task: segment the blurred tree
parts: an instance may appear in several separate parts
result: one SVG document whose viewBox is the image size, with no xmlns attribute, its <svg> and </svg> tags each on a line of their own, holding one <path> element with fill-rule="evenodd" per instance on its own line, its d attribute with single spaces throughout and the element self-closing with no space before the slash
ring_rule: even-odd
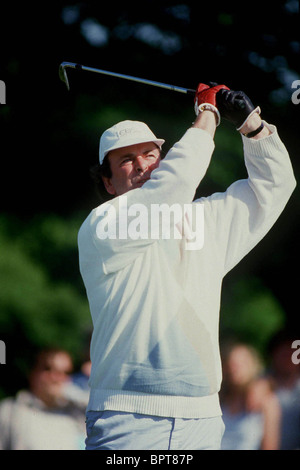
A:
<svg viewBox="0 0 300 470">
<path fill-rule="evenodd" d="M 223 297 L 220 322 L 221 340 L 228 339 L 227 337 L 232 337 L 251 344 L 263 355 L 266 355 L 268 342 L 272 336 L 285 326 L 285 313 L 282 307 L 272 293 L 262 284 L 261 280 L 252 276 L 248 276 L 245 278 L 240 278 L 234 283 L 229 283 L 223 291 Z"/>
<path fill-rule="evenodd" d="M 0 325 L 1 339 L 7 344 L 7 361 L 8 367 L 1 370 L 1 387 L 0 394 L 16 391 L 26 380 L 26 375 L 33 353 L 42 347 L 58 346 L 67 349 L 72 355 L 77 366 L 81 358 L 80 353 L 86 346 L 86 331 L 92 327 L 83 285 L 79 284 L 77 247 L 76 246 L 78 222 L 73 219 L 67 222 L 54 216 L 47 215 L 27 226 L 9 217 L 1 216 L 0 223 L 0 283 L 1 287 L 0 302 Z M 9 380 L 5 380 L 6 373 L 10 372 L 13 365 L 15 373 Z"/>
</svg>

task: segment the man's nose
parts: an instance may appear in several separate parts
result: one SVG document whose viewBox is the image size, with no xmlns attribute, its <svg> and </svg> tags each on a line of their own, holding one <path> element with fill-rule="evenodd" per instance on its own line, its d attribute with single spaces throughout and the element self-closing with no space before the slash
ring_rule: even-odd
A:
<svg viewBox="0 0 300 470">
<path fill-rule="evenodd" d="M 136 157 L 135 166 L 136 171 L 143 171 L 143 172 L 147 170 L 148 166 L 147 160 L 141 155 L 140 155 Z"/>
</svg>

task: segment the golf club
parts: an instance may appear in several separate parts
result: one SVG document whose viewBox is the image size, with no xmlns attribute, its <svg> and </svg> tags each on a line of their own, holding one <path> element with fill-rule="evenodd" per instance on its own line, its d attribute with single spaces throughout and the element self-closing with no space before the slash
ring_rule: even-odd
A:
<svg viewBox="0 0 300 470">
<path fill-rule="evenodd" d="M 196 90 L 185 88 L 163 83 L 146 79 L 139 78 L 131 76 L 108 71 L 95 68 L 89 67 L 75 63 L 69 62 L 62 62 L 59 67 L 59 75 L 60 79 L 64 82 L 70 91 L 69 81 L 67 75 L 66 68 L 72 68 L 78 70 L 82 70 L 110 76 L 129 80 L 170 90 L 186 94 L 193 94 L 194 96 Z"/>
<path fill-rule="evenodd" d="M 67 75 L 66 68 L 72 68 L 78 70 L 83 70 L 114 77 L 134 81 L 140 83 L 158 87 L 178 92 L 195 96 L 196 90 L 163 83 L 147 79 L 140 78 L 128 75 L 112 72 L 96 68 L 88 67 L 77 63 L 67 62 L 62 62 L 59 67 L 59 76 L 62 81 L 66 84 L 68 90 L 70 90 L 69 80 Z M 236 99 L 236 105 L 241 109 L 243 109 L 245 105 L 243 101 L 244 100 Z"/>
</svg>

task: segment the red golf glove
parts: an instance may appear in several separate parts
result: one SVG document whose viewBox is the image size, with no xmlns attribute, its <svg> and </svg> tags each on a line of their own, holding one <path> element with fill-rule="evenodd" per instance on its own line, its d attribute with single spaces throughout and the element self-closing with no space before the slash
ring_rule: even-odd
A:
<svg viewBox="0 0 300 470">
<path fill-rule="evenodd" d="M 199 113 L 199 105 L 202 112 L 205 108 L 205 105 L 212 105 L 206 109 L 210 109 L 216 113 L 218 117 L 218 121 L 217 126 L 220 122 L 220 115 L 217 106 L 216 94 L 222 89 L 229 90 L 228 86 L 222 85 L 218 85 L 210 86 L 203 83 L 200 83 L 197 88 L 195 95 L 194 102 L 194 107 L 196 115 L 200 114 Z"/>
</svg>

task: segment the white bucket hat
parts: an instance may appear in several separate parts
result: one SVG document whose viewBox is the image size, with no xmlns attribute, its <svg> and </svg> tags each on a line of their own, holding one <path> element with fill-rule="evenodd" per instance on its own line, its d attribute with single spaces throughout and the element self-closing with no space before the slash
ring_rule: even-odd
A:
<svg viewBox="0 0 300 470">
<path fill-rule="evenodd" d="M 142 122 L 126 120 L 118 123 L 105 131 L 100 138 L 99 155 L 99 161 L 101 165 L 106 155 L 112 150 L 136 144 L 147 142 L 154 142 L 161 150 L 161 147 L 166 140 L 158 139 L 146 124 Z"/>
</svg>

